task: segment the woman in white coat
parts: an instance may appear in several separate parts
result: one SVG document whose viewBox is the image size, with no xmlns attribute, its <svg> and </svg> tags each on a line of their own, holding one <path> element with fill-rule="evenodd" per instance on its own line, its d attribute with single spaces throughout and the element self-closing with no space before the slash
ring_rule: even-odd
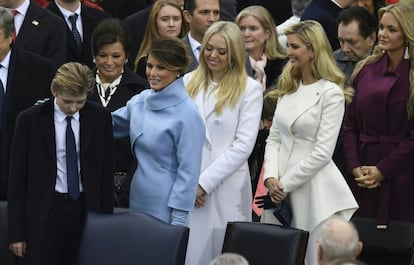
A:
<svg viewBox="0 0 414 265">
<path fill-rule="evenodd" d="M 346 182 L 332 160 L 332 156 L 341 126 L 344 113 L 345 102 L 352 97 L 352 88 L 344 88 L 344 76 L 337 67 L 333 58 L 329 42 L 320 23 L 313 21 L 304 21 L 290 27 L 286 30 L 287 40 L 287 54 L 289 58 L 289 63 L 284 69 L 273 94 L 279 98 L 272 125 L 265 150 L 265 161 L 264 182 L 273 203 L 277 204 L 286 199 L 292 210 L 293 218 L 290 226 L 310 231 L 310 236 L 305 261 L 306 265 L 316 265 L 316 242 L 320 224 L 325 220 L 334 215 L 341 215 L 349 220 L 358 206 Z M 273 214 L 273 209 L 264 210 L 261 221 L 265 222 L 278 223 Z"/>
<path fill-rule="evenodd" d="M 245 51 L 240 28 L 232 22 L 215 22 L 205 33 L 200 54 L 200 64 L 196 70 L 184 76 L 184 80 L 189 95 L 193 98 L 206 125 L 206 137 L 203 149 L 201 170 L 195 208 L 190 217 L 190 235 L 186 259 L 186 265 L 207 265 L 212 259 L 220 254 L 226 227 L 228 221 L 251 221 L 252 200 L 250 176 L 247 161 L 255 142 L 260 122 L 262 106 L 262 89 L 259 83 L 247 76 L 245 69 Z"/>
</svg>

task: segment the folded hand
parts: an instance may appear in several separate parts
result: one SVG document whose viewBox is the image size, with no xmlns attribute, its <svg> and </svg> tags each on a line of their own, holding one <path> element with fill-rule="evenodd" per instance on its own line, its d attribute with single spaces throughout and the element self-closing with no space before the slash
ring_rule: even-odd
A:
<svg viewBox="0 0 414 265">
<path fill-rule="evenodd" d="M 273 203 L 278 204 L 286 198 L 287 194 L 283 191 L 283 187 L 279 180 L 278 181 L 275 177 L 271 177 L 267 179 L 266 178 L 265 185 L 269 192 L 270 197 Z"/>
<path fill-rule="evenodd" d="M 9 244 L 9 248 L 15 255 L 19 257 L 23 257 L 26 251 L 26 242 L 22 241 L 23 242 L 17 242 L 11 243 Z"/>
<path fill-rule="evenodd" d="M 364 188 L 373 189 L 379 187 L 384 178 L 382 174 L 378 169 L 376 166 L 363 166 L 356 168 L 351 172 L 354 176 L 358 186 Z"/>
</svg>

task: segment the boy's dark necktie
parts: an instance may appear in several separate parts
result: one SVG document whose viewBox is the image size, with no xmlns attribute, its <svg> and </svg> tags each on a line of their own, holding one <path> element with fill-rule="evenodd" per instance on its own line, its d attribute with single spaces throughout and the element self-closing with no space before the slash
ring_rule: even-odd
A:
<svg viewBox="0 0 414 265">
<path fill-rule="evenodd" d="M 67 174 L 67 180 L 68 192 L 73 200 L 77 200 L 80 192 L 79 187 L 79 179 L 78 166 L 75 137 L 71 126 L 71 122 L 72 116 L 66 116 L 67 123 L 66 132 L 66 152 Z"/>
</svg>

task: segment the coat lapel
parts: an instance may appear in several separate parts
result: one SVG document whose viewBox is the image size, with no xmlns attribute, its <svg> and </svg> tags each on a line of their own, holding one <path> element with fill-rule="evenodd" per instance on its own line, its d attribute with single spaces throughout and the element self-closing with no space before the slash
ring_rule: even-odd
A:
<svg viewBox="0 0 414 265">
<path fill-rule="evenodd" d="M 46 147 L 49 153 L 53 159 L 50 161 L 55 161 L 56 159 L 56 144 L 55 137 L 54 114 L 54 98 L 53 98 L 49 100 L 42 106 L 41 114 L 39 118 L 39 127 L 40 133 L 45 141 L 47 146 Z"/>
<path fill-rule="evenodd" d="M 208 117 L 214 113 L 215 100 L 210 99 L 205 102 L 205 93 L 206 92 L 202 91 L 198 93 L 198 94 L 194 99 L 195 102 L 199 110 L 199 112 L 201 116 L 206 129 L 206 139 L 210 144 L 212 143 L 209 131 L 207 124 L 207 121 Z"/>
<path fill-rule="evenodd" d="M 192 49 L 188 35 L 190 33 L 187 33 L 182 39 L 184 43 L 188 46 L 189 50 L 189 54 L 191 58 L 191 60 L 190 64 L 187 68 L 186 71 L 187 73 L 192 71 L 197 68 L 198 64 L 198 61 L 193 52 Z"/>
<path fill-rule="evenodd" d="M 89 105 L 90 103 L 87 102 L 84 107 L 80 110 L 80 139 L 81 153 L 81 157 L 85 157 L 85 155 L 89 145 L 93 130 L 90 128 L 93 128 L 95 123 L 96 123 L 96 119 L 94 119 L 94 114 L 93 116 Z"/>
<path fill-rule="evenodd" d="M 40 19 L 41 13 L 38 13 L 36 9 L 32 6 L 36 4 L 30 3 L 21 27 L 19 33 L 16 38 L 16 42 L 22 43 L 18 46 L 22 47 L 26 46 L 26 43 L 30 43 L 30 41 L 34 38 L 36 33 L 38 29 L 38 27 L 41 27 L 40 23 Z"/>
<path fill-rule="evenodd" d="M 295 92 L 285 99 L 288 100 L 289 112 L 285 114 L 288 120 L 289 127 L 291 131 L 293 125 L 297 119 L 307 111 L 319 101 L 323 93 L 326 91 L 325 80 L 319 80 L 317 85 L 308 87 L 302 87 L 299 96 L 294 94 L 299 92 Z"/>
</svg>

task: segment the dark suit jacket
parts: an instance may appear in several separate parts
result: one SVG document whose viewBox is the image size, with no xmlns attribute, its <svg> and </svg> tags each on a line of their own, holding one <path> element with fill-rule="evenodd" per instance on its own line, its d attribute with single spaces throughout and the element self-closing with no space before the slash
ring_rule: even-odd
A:
<svg viewBox="0 0 414 265">
<path fill-rule="evenodd" d="M 0 200 L 6 200 L 9 158 L 9 152 L 17 115 L 23 110 L 35 104 L 37 100 L 50 97 L 50 84 L 55 72 L 55 68 L 50 61 L 43 58 L 35 54 L 13 47 L 11 52 L 10 63 L 8 73 L 8 82 L 6 87 L 5 126 L 0 132 L 0 151 L 1 155 L 0 164 Z"/>
<path fill-rule="evenodd" d="M 235 0 L 219 0 L 220 10 L 220 20 L 223 21 L 231 21 L 233 22 L 237 14 L 237 1 Z"/>
<path fill-rule="evenodd" d="M 333 51 L 339 49 L 340 45 L 337 36 L 337 24 L 336 20 L 338 16 L 342 9 L 330 0 L 312 0 L 309 4 L 305 9 L 301 17 L 301 21 L 308 20 L 313 20 L 317 21 L 322 25 L 329 40 Z"/>
<path fill-rule="evenodd" d="M 66 41 L 67 53 L 66 62 L 79 62 L 88 66 L 91 68 L 94 66 L 93 59 L 91 44 L 91 37 L 94 29 L 99 22 L 106 18 L 110 17 L 110 14 L 81 4 L 81 15 L 83 31 L 82 46 L 82 51 L 80 55 L 77 51 L 76 44 L 71 30 L 65 21 L 65 28 L 67 43 Z M 47 9 L 49 10 L 63 19 L 64 19 L 63 15 L 56 4 L 55 1 L 51 1 Z"/>
<path fill-rule="evenodd" d="M 190 72 L 196 69 L 199 63 L 192 50 L 188 35 L 190 33 L 187 33 L 182 39 L 183 43 L 188 47 L 189 54 L 191 59 L 191 61 L 189 65 L 186 70 L 186 73 Z M 246 65 L 246 72 L 248 76 L 252 77 L 254 76 L 253 73 L 252 67 L 250 63 L 248 55 L 246 53 L 245 67 Z"/>
<path fill-rule="evenodd" d="M 144 36 L 148 19 L 152 8 L 152 6 L 150 6 L 133 14 L 127 17 L 124 21 L 127 25 L 129 34 L 130 46 L 129 44 L 128 61 L 127 65 L 130 69 L 134 69 L 134 64 L 136 57 Z"/>
<path fill-rule="evenodd" d="M 197 59 L 194 54 L 192 50 L 191 45 L 190 43 L 188 34 L 191 34 L 188 32 L 182 39 L 182 40 L 187 47 L 188 47 L 188 51 L 191 59 L 191 61 L 189 65 L 186 70 L 186 73 L 190 72 L 196 69 L 198 65 L 199 64 Z"/>
<path fill-rule="evenodd" d="M 54 100 L 52 99 L 43 104 L 26 110 L 20 114 L 17 121 L 10 163 L 10 178 L 8 208 L 9 217 L 9 242 L 27 241 L 27 251 L 25 257 L 25 264 L 42 265 L 41 259 L 42 237 L 46 228 L 45 224 L 54 200 L 57 171 L 54 114 Z M 80 169 L 84 192 L 85 210 L 110 214 L 113 210 L 113 174 L 112 151 L 112 125 L 110 111 L 92 102 L 88 101 L 80 111 Z"/>
<path fill-rule="evenodd" d="M 40 55 L 50 60 L 58 67 L 65 62 L 66 56 L 66 45 L 65 22 L 55 15 L 34 3 L 35 2 L 31 2 L 28 9 L 22 25 L 15 41 L 16 46 Z"/>
<path fill-rule="evenodd" d="M 237 0 L 237 12 L 239 12 L 246 7 L 252 5 L 260 5 L 266 8 L 272 16 L 277 26 L 292 16 L 292 13 L 291 0 L 283 0 L 279 1 L 271 0 Z M 328 1 L 330 0 L 325 0 Z"/>
<path fill-rule="evenodd" d="M 109 13 L 114 17 L 115 17 L 119 18 L 123 20 L 124 19 L 130 15 L 136 12 L 146 8 L 151 5 L 152 5 L 152 0 L 104 0 L 98 4 L 104 8 L 105 11 Z"/>
<path fill-rule="evenodd" d="M 264 69 L 266 74 L 266 88 L 268 89 L 275 85 L 287 61 L 288 60 L 282 59 L 276 59 L 274 60 L 268 60 L 266 65 Z"/>
</svg>

